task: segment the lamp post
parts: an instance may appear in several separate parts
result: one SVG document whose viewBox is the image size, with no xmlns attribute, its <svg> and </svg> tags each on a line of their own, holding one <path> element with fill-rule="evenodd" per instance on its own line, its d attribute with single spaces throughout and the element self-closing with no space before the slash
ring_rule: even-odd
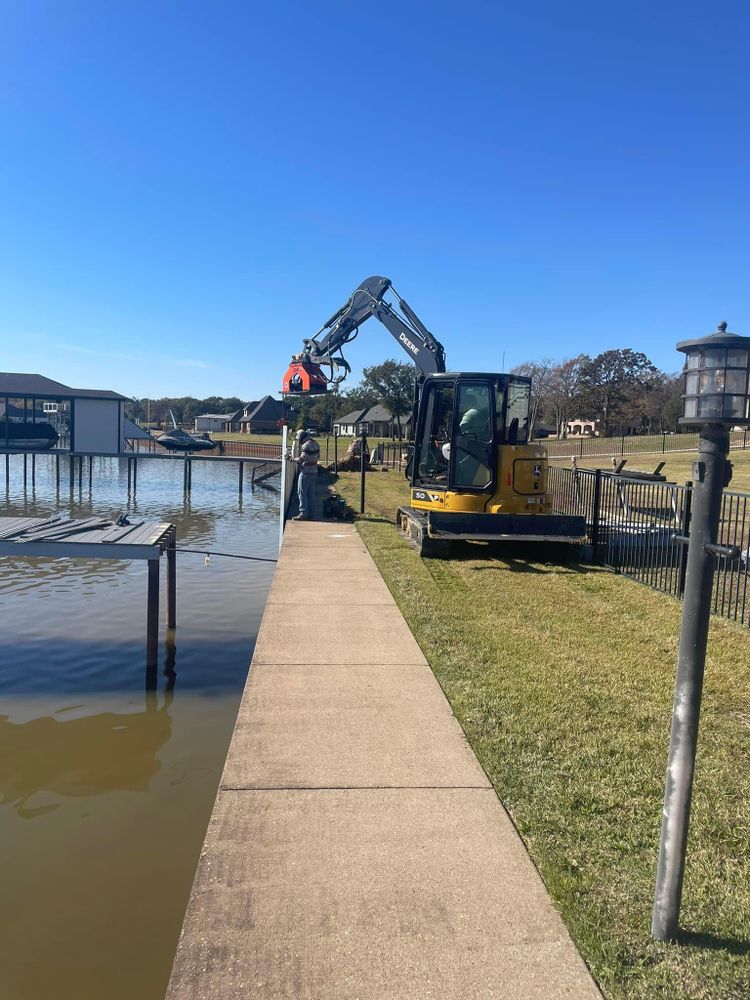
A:
<svg viewBox="0 0 750 1000">
<path fill-rule="evenodd" d="M 655 939 L 665 941 L 677 938 L 708 631 L 715 555 L 738 558 L 739 548 L 717 544 L 723 490 L 731 481 L 731 464 L 727 460 L 729 445 L 728 427 L 750 424 L 750 398 L 748 394 L 748 377 L 750 366 L 750 338 L 727 332 L 727 323 L 720 323 L 715 334 L 679 343 L 676 349 L 686 354 L 683 425 L 700 426 L 698 459 L 693 465 L 694 494 L 689 539 L 677 538 L 688 545 L 687 567 L 658 863 L 651 932 Z"/>
<path fill-rule="evenodd" d="M 364 515 L 365 509 L 365 454 L 366 436 L 369 430 L 369 426 L 367 421 L 361 421 L 359 424 L 360 448 L 360 513 Z"/>
</svg>

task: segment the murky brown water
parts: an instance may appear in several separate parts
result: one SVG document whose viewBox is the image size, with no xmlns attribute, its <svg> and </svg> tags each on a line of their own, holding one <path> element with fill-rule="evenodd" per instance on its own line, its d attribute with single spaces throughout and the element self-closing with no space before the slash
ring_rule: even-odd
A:
<svg viewBox="0 0 750 1000">
<path fill-rule="evenodd" d="M 175 646 L 162 645 L 156 692 L 145 690 L 145 563 L 8 559 L 0 561 L 0 952 L 0 995 L 6 1000 L 162 998 L 274 565 L 213 557 L 207 567 L 202 556 L 180 555 L 178 559 L 178 626 Z M 180 463 L 151 463 L 139 471 L 137 515 L 177 521 L 178 545 L 275 557 L 278 494 L 259 490 L 238 502 L 235 467 L 195 466 L 191 504 L 182 504 Z M 57 510 L 108 515 L 126 509 L 125 469 L 106 459 L 95 469 L 93 494 L 56 497 L 51 458 L 37 466 L 36 495 L 24 498 L 17 473 L 7 492 L 0 481 L 0 513 L 48 513 Z"/>
</svg>

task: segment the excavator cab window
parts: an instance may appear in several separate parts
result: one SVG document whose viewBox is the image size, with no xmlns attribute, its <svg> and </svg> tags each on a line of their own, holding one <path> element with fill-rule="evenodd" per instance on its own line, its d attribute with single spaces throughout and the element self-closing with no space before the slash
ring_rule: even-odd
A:
<svg viewBox="0 0 750 1000">
<path fill-rule="evenodd" d="M 505 419 L 505 443 L 512 445 L 521 445 L 527 443 L 528 435 L 528 420 L 530 396 L 530 386 L 528 382 L 511 378 L 508 383 L 507 404 Z"/>
<path fill-rule="evenodd" d="M 451 485 L 458 488 L 483 490 L 491 486 L 493 479 L 493 440 L 492 388 L 489 383 L 459 380 L 457 384 L 456 414 L 457 428 L 452 447 L 453 462 L 451 476 Z"/>
<path fill-rule="evenodd" d="M 418 481 L 425 484 L 446 486 L 448 480 L 454 401 L 454 383 L 438 384 L 433 383 L 427 390 L 427 397 L 423 402 L 425 416 L 420 439 L 417 472 Z"/>
</svg>

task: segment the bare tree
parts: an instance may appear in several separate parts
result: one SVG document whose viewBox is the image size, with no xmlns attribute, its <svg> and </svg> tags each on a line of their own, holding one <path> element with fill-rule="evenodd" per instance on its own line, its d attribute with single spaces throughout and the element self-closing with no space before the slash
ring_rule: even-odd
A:
<svg viewBox="0 0 750 1000">
<path fill-rule="evenodd" d="M 552 374 L 555 370 L 553 361 L 547 357 L 537 362 L 528 361 L 514 367 L 512 373 L 532 378 L 531 391 L 528 436 L 529 440 L 533 439 L 535 426 L 540 415 L 544 413 L 548 407 L 550 391 L 553 384 Z"/>
<path fill-rule="evenodd" d="M 575 357 L 561 361 L 555 366 L 550 375 L 550 386 L 548 396 L 549 413 L 554 422 L 558 436 L 562 438 L 567 437 L 567 423 L 579 398 L 579 381 L 581 369 L 590 359 L 587 355 L 581 354 Z"/>
</svg>

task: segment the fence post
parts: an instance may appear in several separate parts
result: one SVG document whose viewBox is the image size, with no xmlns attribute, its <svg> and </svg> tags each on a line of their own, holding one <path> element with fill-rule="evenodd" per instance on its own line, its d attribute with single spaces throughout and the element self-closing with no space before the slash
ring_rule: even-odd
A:
<svg viewBox="0 0 750 1000">
<path fill-rule="evenodd" d="M 685 538 L 689 537 L 691 513 L 693 481 L 686 481 L 685 487 L 682 522 L 680 528 L 680 534 Z M 680 546 L 681 550 L 678 584 L 678 596 L 683 598 L 685 585 L 687 566 L 688 545 L 684 544 Z"/>
<path fill-rule="evenodd" d="M 598 467 L 595 471 L 594 493 L 592 519 L 592 558 L 594 563 L 599 563 L 599 540 L 600 518 L 601 482 L 602 470 Z"/>
<path fill-rule="evenodd" d="M 666 432 L 662 431 L 662 454 L 665 454 L 666 450 Z"/>
<path fill-rule="evenodd" d="M 583 437 L 581 437 L 580 440 L 580 456 L 583 457 Z"/>
<path fill-rule="evenodd" d="M 624 456 L 624 447 L 625 437 L 624 433 L 621 437 L 621 457 Z"/>
</svg>

